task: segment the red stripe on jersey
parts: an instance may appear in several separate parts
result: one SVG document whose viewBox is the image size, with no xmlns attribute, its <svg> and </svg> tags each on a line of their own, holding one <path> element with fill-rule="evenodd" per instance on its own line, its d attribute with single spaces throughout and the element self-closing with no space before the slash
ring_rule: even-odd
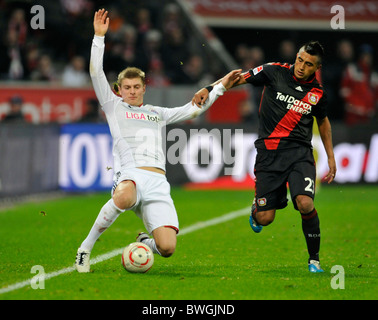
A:
<svg viewBox="0 0 378 320">
<path fill-rule="evenodd" d="M 272 133 L 271 133 L 267 139 L 264 139 L 265 147 L 266 145 L 267 150 L 277 150 L 278 146 L 281 139 L 289 136 L 292 131 L 296 126 L 300 120 L 303 114 L 289 109 L 285 115 L 276 126 Z M 323 94 L 323 90 L 316 88 L 312 88 L 305 96 L 302 100 L 304 102 L 312 105 L 312 106 L 316 105 L 321 98 Z"/>
<path fill-rule="evenodd" d="M 291 65 L 287 63 L 269 63 L 270 65 L 274 65 L 284 67 L 288 69 L 290 69 Z"/>
<path fill-rule="evenodd" d="M 290 109 L 277 125 L 274 130 L 268 138 L 264 140 L 266 148 L 269 150 L 276 150 L 280 141 L 282 137 L 288 137 L 292 130 L 293 130 L 300 120 L 302 116 L 302 114 L 294 111 Z"/>
<path fill-rule="evenodd" d="M 250 76 L 251 78 L 251 76 L 250 72 L 246 72 L 243 76 L 245 80 L 249 78 Z"/>
</svg>

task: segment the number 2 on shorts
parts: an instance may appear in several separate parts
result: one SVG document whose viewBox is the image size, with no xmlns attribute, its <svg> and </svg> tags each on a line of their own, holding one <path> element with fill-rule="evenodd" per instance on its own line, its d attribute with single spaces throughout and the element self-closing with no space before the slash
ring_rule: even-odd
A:
<svg viewBox="0 0 378 320">
<path fill-rule="evenodd" d="M 304 190 L 312 193 L 313 195 L 314 193 L 314 189 L 315 183 L 314 185 L 314 180 L 308 177 L 304 178 L 304 180 L 308 182 L 308 185 L 306 186 Z"/>
</svg>

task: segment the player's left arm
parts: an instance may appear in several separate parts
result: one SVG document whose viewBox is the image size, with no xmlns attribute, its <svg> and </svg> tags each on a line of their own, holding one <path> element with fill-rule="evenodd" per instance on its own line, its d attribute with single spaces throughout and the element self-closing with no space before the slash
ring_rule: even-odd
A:
<svg viewBox="0 0 378 320">
<path fill-rule="evenodd" d="M 334 180 L 336 173 L 336 165 L 333 148 L 332 137 L 332 131 L 330 122 L 328 118 L 329 117 L 320 118 L 316 118 L 319 131 L 328 159 L 329 172 L 328 173 L 325 178 L 325 181 L 329 181 L 327 182 L 330 183 Z"/>
</svg>

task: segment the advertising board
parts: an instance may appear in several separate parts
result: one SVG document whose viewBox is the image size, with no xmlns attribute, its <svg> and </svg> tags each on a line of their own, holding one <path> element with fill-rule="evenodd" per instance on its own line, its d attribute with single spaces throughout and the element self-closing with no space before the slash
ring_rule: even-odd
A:
<svg viewBox="0 0 378 320">
<path fill-rule="evenodd" d="M 178 127 L 167 127 L 165 139 L 167 142 L 165 148 L 167 177 L 172 185 L 184 185 L 191 188 L 214 188 L 233 189 L 237 188 L 248 189 L 254 187 L 254 175 L 253 171 L 256 154 L 254 143 L 258 133 L 252 131 L 250 127 L 238 125 L 196 126 L 183 125 Z M 71 124 L 62 126 L 60 141 L 60 164 L 59 175 L 60 187 L 65 190 L 75 191 L 92 190 L 110 190 L 112 186 L 112 140 L 107 125 L 89 124 Z M 378 183 L 378 133 L 365 134 L 359 142 L 357 138 L 346 140 L 345 131 L 334 129 L 334 149 L 337 166 L 337 174 L 334 183 Z M 317 175 L 320 180 L 327 174 L 328 168 L 327 156 L 322 145 L 320 137 L 315 135 L 313 139 L 314 152 L 316 156 L 317 170 Z"/>
</svg>

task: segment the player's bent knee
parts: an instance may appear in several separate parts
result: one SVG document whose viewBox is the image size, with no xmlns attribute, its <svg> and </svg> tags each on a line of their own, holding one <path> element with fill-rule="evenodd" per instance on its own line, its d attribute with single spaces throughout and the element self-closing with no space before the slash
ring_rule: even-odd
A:
<svg viewBox="0 0 378 320">
<path fill-rule="evenodd" d="M 274 217 L 265 217 L 263 218 L 258 220 L 260 225 L 266 226 L 270 224 L 274 221 Z"/>
<path fill-rule="evenodd" d="M 274 221 L 275 215 L 275 211 L 273 210 L 269 211 L 263 211 L 257 212 L 257 219 L 259 224 L 263 226 L 266 226 L 270 224 Z"/>
<path fill-rule="evenodd" d="M 172 256 L 175 251 L 176 246 L 174 245 L 167 245 L 161 246 L 157 245 L 157 247 L 162 257 L 168 257 Z"/>
<path fill-rule="evenodd" d="M 302 213 L 304 214 L 310 212 L 314 209 L 314 205 L 313 200 L 312 198 L 304 195 L 298 195 L 296 198 L 296 202 L 298 210 Z"/>
<path fill-rule="evenodd" d="M 176 239 L 169 239 L 169 237 L 165 237 L 163 238 L 157 239 L 155 238 L 157 248 L 161 255 L 161 256 L 166 257 L 170 257 L 175 252 L 176 246 Z"/>
<path fill-rule="evenodd" d="M 156 244 L 158 250 L 163 257 L 170 257 L 174 252 L 176 248 L 176 242 L 177 244 L 176 236 L 176 232 L 174 229 L 167 227 L 159 227 L 153 231 L 153 234 Z"/>
</svg>

